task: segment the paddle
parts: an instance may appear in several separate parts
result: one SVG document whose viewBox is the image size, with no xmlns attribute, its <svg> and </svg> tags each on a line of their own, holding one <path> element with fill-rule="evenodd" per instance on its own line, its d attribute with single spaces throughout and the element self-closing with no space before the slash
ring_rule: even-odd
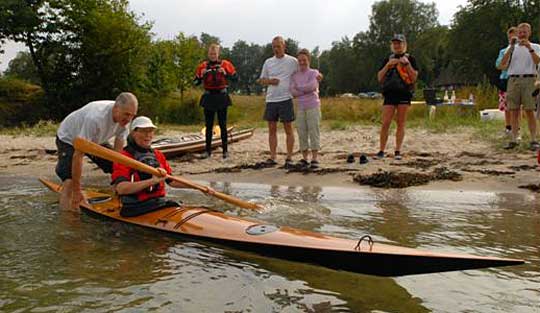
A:
<svg viewBox="0 0 540 313">
<path fill-rule="evenodd" d="M 113 150 L 106 148 L 82 138 L 78 137 L 73 142 L 74 148 L 85 153 L 93 155 L 114 162 L 119 163 L 142 172 L 157 176 L 160 176 L 159 171 L 155 168 L 131 158 Z M 255 210 L 262 209 L 259 205 L 242 200 L 226 194 L 221 193 L 217 191 L 211 195 L 224 201 L 238 206 L 243 208 Z M 207 193 L 206 187 L 204 186 L 180 177 L 167 175 L 168 178 L 181 183 L 191 188 Z"/>
</svg>

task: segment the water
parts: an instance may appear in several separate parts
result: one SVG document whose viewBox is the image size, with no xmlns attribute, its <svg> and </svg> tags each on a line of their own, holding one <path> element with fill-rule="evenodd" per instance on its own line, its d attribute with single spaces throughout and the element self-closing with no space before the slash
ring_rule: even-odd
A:
<svg viewBox="0 0 540 313">
<path fill-rule="evenodd" d="M 383 278 L 335 271 L 316 266 L 263 257 L 202 242 L 185 241 L 147 230 L 83 215 L 79 217 L 59 212 L 55 196 L 32 179 L 0 176 L 0 312 L 306 312 L 540 312 L 540 203 L 537 196 L 529 194 L 479 192 L 357 189 L 271 186 L 266 185 L 213 183 L 214 188 L 227 191 L 239 197 L 264 203 L 268 209 L 261 213 L 237 209 L 191 191 L 170 190 L 170 196 L 191 203 L 207 204 L 236 214 L 280 224 L 351 238 L 369 234 L 376 240 L 404 246 L 433 250 L 525 259 L 528 263 L 522 266 L 388 278 Z"/>
</svg>

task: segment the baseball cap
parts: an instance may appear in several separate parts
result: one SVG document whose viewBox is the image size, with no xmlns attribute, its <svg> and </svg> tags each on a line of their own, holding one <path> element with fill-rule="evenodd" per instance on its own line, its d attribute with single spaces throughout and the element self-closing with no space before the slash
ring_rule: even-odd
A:
<svg viewBox="0 0 540 313">
<path fill-rule="evenodd" d="M 131 122 L 130 130 L 132 131 L 136 129 L 137 128 L 152 128 L 157 129 L 157 126 L 154 125 L 150 118 L 149 118 L 145 116 L 140 116 L 136 118 Z"/>
<path fill-rule="evenodd" d="M 394 35 L 391 40 L 391 41 L 395 41 L 406 42 L 406 40 L 405 35 L 401 34 L 394 34 Z"/>
</svg>

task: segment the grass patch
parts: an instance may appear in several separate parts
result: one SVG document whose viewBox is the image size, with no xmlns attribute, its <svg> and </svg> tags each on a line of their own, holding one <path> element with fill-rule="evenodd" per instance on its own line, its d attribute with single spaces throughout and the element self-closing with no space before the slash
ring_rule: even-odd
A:
<svg viewBox="0 0 540 313">
<path fill-rule="evenodd" d="M 17 127 L 3 128 L 0 129 L 0 135 L 19 136 L 29 136 L 38 137 L 55 136 L 57 130 L 60 124 L 52 121 L 44 121 L 42 120 L 33 125 L 27 125 L 23 123 L 22 125 Z"/>
</svg>

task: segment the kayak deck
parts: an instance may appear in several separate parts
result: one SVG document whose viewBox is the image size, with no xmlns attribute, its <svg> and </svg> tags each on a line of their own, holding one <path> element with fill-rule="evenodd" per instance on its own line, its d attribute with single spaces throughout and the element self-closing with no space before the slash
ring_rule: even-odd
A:
<svg viewBox="0 0 540 313">
<path fill-rule="evenodd" d="M 118 198 L 101 193 L 87 191 L 85 194 L 91 205 L 84 204 L 80 205 L 84 210 L 116 220 L 179 235 L 215 242 L 243 250 L 252 251 L 263 255 L 291 260 L 316 264 L 335 269 L 381 276 L 396 276 L 513 265 L 524 264 L 523 260 L 476 256 L 472 255 L 431 252 L 373 242 L 367 237 L 360 241 L 329 236 L 324 234 L 287 227 L 280 227 L 259 221 L 254 221 L 227 215 L 207 208 L 184 206 L 167 208 L 140 216 L 127 218 L 120 216 L 120 203 Z M 49 189 L 58 192 L 59 185 L 40 179 Z M 102 201 L 92 201 L 100 198 Z"/>
</svg>

